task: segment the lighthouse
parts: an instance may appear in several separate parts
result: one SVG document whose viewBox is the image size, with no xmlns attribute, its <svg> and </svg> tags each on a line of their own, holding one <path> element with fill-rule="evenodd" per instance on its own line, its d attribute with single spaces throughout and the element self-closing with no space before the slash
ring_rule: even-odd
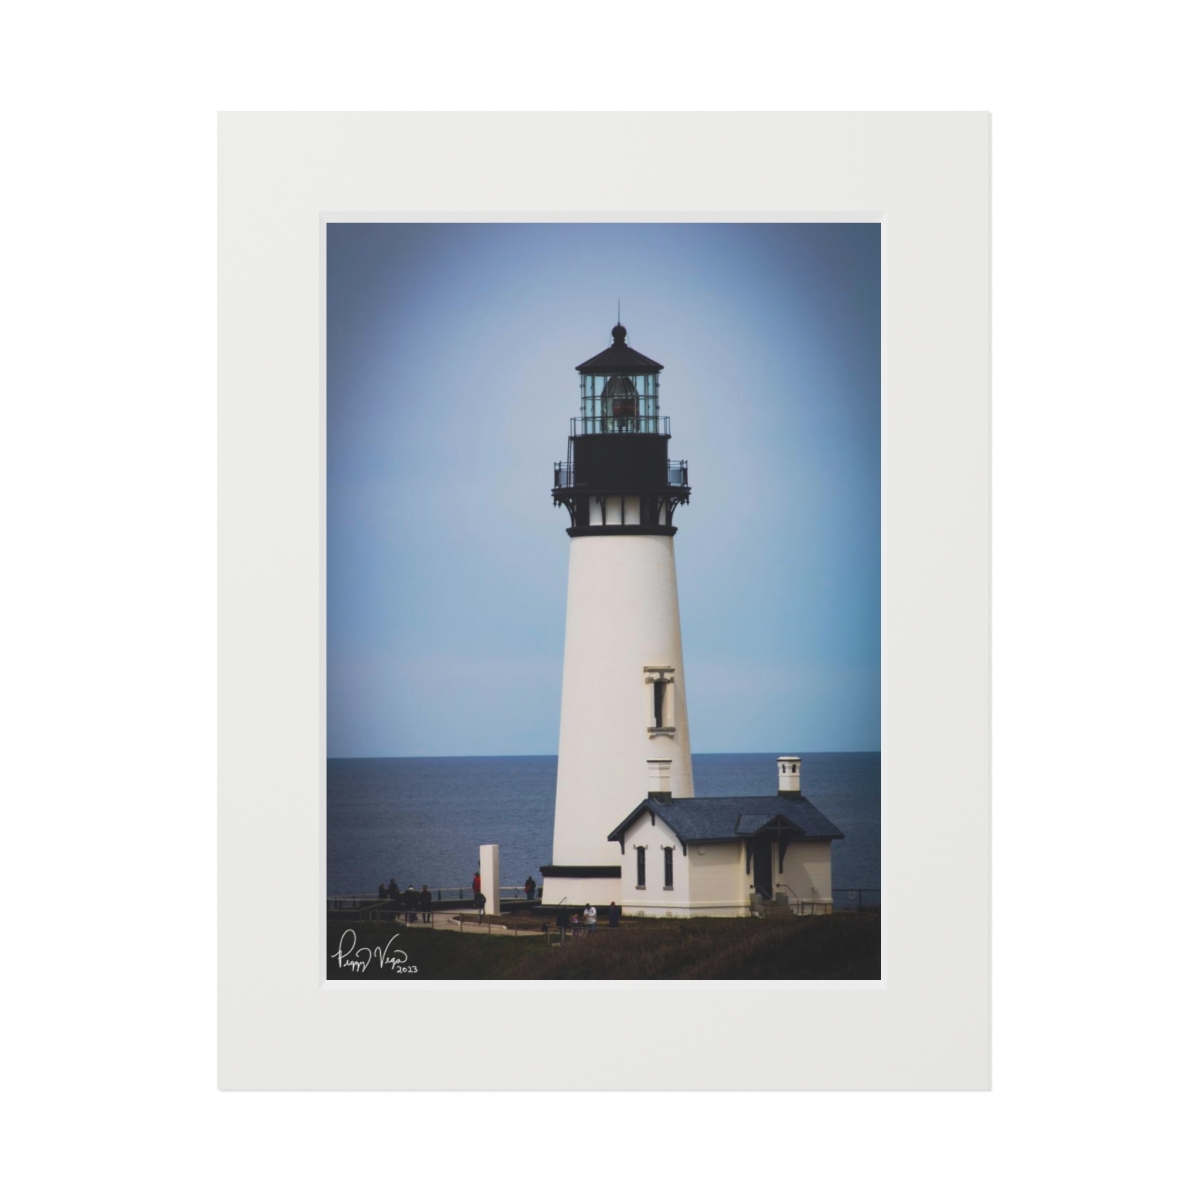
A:
<svg viewBox="0 0 1200 1200">
<path fill-rule="evenodd" d="M 658 406 L 661 364 L 628 345 L 626 328 L 617 323 L 609 347 L 579 365 L 580 411 L 571 421 L 567 460 L 554 465 L 553 501 L 569 513 L 569 565 L 567 611 L 552 863 L 542 867 L 546 903 L 621 902 L 623 852 L 608 836 L 647 790 L 647 766 L 652 763 L 653 795 L 680 798 L 694 796 L 674 551 L 676 510 L 690 499 L 687 463 L 669 459 L 670 425 Z"/>
</svg>

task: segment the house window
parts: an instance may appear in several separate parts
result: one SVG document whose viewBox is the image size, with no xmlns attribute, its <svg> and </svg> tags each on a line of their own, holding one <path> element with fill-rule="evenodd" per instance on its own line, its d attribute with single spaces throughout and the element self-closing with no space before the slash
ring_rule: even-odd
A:
<svg viewBox="0 0 1200 1200">
<path fill-rule="evenodd" d="M 664 850 L 664 889 L 673 889 L 673 848 L 667 846 Z"/>
<path fill-rule="evenodd" d="M 646 847 L 637 847 L 637 888 L 644 890 L 646 885 Z"/>
</svg>

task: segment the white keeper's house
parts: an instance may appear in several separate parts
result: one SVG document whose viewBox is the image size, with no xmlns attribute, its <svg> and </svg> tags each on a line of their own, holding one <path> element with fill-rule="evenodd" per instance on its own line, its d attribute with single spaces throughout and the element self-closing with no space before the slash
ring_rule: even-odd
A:
<svg viewBox="0 0 1200 1200">
<path fill-rule="evenodd" d="M 832 904 L 831 843 L 844 835 L 800 793 L 800 758 L 786 755 L 778 760 L 779 780 L 775 796 L 696 798 L 694 793 L 674 555 L 675 511 L 690 498 L 687 462 L 669 459 L 670 420 L 659 412 L 659 363 L 627 345 L 625 327 L 616 325 L 610 347 L 579 365 L 581 414 L 572 420 L 568 459 L 555 465 L 553 499 L 571 514 L 567 618 L 552 864 L 543 865 L 543 902 L 550 904 L 619 903 L 628 914 L 652 916 L 745 916 L 770 903 L 804 911 L 826 911 Z"/>
</svg>

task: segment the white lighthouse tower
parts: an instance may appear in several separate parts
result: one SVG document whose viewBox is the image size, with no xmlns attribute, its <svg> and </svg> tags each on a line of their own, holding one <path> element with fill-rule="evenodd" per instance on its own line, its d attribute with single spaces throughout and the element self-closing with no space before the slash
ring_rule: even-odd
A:
<svg viewBox="0 0 1200 1200">
<path fill-rule="evenodd" d="M 678 798 L 694 796 L 674 555 L 674 512 L 690 498 L 686 463 L 668 459 L 669 419 L 659 414 L 659 364 L 627 344 L 625 327 L 615 326 L 610 347 L 580 365 L 581 411 L 572 421 L 567 462 L 556 464 L 553 497 L 570 512 L 569 582 L 552 864 L 542 867 L 545 903 L 621 902 L 622 848 L 607 837 L 647 793 L 647 763 L 654 760 L 655 787 Z"/>
</svg>

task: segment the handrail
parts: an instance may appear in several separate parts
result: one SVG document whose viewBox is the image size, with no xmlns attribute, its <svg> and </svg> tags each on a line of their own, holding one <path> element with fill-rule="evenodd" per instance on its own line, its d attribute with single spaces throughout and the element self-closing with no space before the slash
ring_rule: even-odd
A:
<svg viewBox="0 0 1200 1200">
<path fill-rule="evenodd" d="M 624 434 L 651 434 L 670 437 L 670 417 L 665 415 L 636 415 L 623 417 L 598 414 L 570 418 L 571 437 L 591 435 Z"/>
<path fill-rule="evenodd" d="M 378 891 L 370 892 L 327 895 L 327 906 L 336 908 L 349 907 L 359 907 L 368 903 L 395 903 L 395 898 L 387 896 L 379 896 Z M 429 886 L 429 890 L 435 901 L 442 902 L 449 900 L 456 900 L 469 903 L 473 900 L 473 894 L 470 884 L 460 886 L 454 885 Z M 499 885 L 499 899 L 520 899 L 525 897 L 525 889 L 522 885 Z M 406 893 L 406 889 L 401 889 L 400 896 L 401 900 Z M 536 900 L 542 888 L 535 888 Z"/>
<path fill-rule="evenodd" d="M 666 488 L 685 488 L 689 486 L 687 460 L 668 460 Z M 573 460 L 554 462 L 554 488 L 573 488 L 575 484 L 575 472 Z M 625 489 L 615 489 L 611 488 L 597 489 L 588 488 L 588 491 L 604 492 L 606 494 L 620 494 Z"/>
<path fill-rule="evenodd" d="M 832 888 L 831 892 L 835 899 L 834 907 L 837 908 L 836 897 L 840 894 L 845 895 L 848 900 L 843 909 L 852 909 L 860 911 L 865 907 L 869 908 L 880 907 L 882 895 L 882 888 L 872 887 L 870 888 Z M 877 899 L 873 903 L 869 901 L 864 905 L 864 894 L 874 895 Z"/>
<path fill-rule="evenodd" d="M 426 885 L 431 892 L 439 890 L 450 892 L 465 891 L 470 892 L 472 886 L 468 883 L 461 885 Z M 378 898 L 377 890 L 373 890 L 355 893 L 328 893 L 328 897 L 363 898 Z M 517 885 L 500 885 L 500 890 L 524 891 L 524 884 Z M 402 895 L 408 885 L 401 889 Z"/>
</svg>

